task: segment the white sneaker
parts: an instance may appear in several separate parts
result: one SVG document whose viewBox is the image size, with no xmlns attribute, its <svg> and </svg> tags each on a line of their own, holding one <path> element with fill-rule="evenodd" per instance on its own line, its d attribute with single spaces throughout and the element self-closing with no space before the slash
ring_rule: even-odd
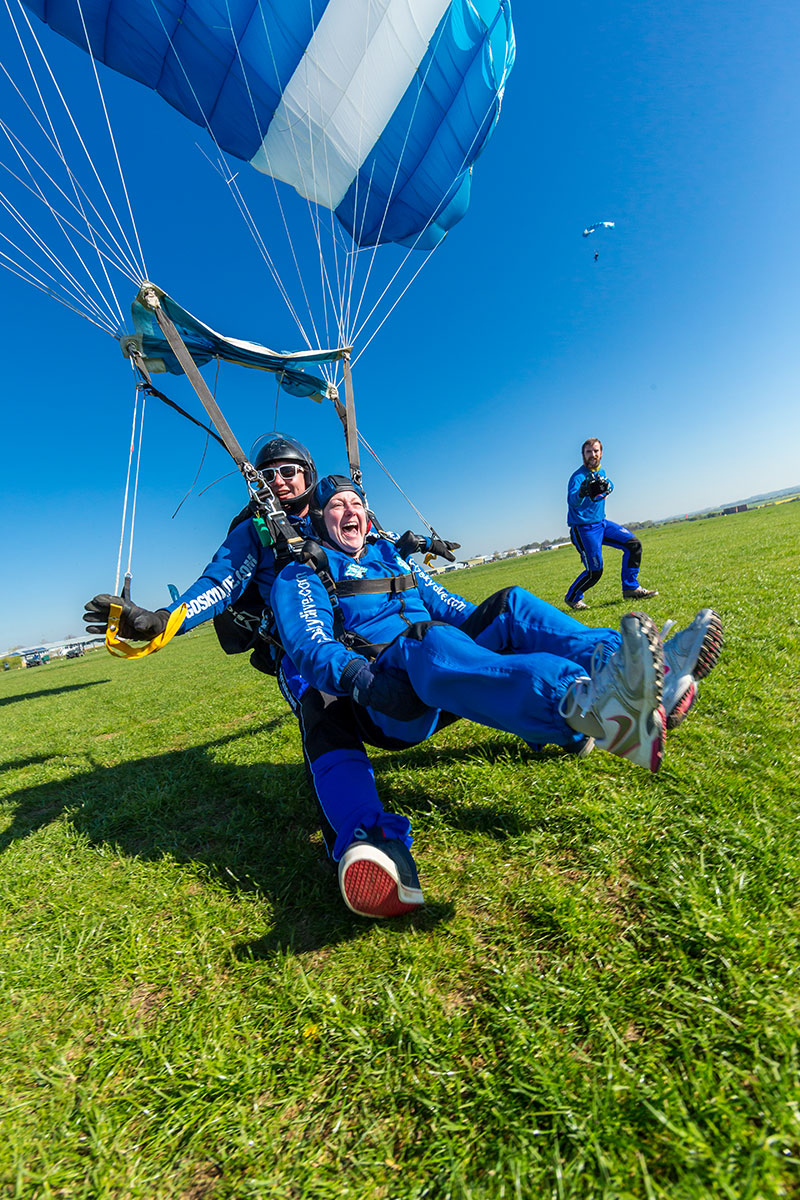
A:
<svg viewBox="0 0 800 1200">
<path fill-rule="evenodd" d="M 697 681 L 704 678 L 717 663 L 723 646 L 722 623 L 719 614 L 712 609 L 702 609 L 687 628 L 664 642 L 664 705 L 667 716 L 667 728 L 672 729 L 678 726 L 689 712 L 697 697 Z M 668 621 L 660 633 L 664 639 L 674 625 L 675 621 Z"/>
<path fill-rule="evenodd" d="M 598 646 L 591 666 L 591 678 L 578 679 L 571 685 L 562 701 L 559 711 L 571 728 L 594 737 L 597 747 L 628 760 L 654 773 L 658 771 L 663 757 L 666 721 L 662 700 L 663 670 L 663 648 L 655 623 L 643 613 L 628 613 L 620 622 L 622 644 L 606 662 L 602 664 L 603 647 Z"/>
</svg>

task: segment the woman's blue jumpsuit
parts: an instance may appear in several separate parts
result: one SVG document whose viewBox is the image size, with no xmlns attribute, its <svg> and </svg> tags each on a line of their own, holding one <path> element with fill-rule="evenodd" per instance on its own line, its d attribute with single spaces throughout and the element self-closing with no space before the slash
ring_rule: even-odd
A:
<svg viewBox="0 0 800 1200">
<path fill-rule="evenodd" d="M 413 745 L 428 738 L 444 720 L 457 716 L 513 733 L 531 744 L 573 745 L 582 740 L 558 713 L 569 684 L 589 674 L 594 650 L 602 645 L 605 659 L 621 644 L 619 632 L 609 629 L 591 629 L 519 587 L 504 589 L 477 606 L 437 584 L 414 562 L 405 562 L 390 542 L 381 538 L 353 556 L 325 546 L 332 581 L 347 586 L 350 580 L 386 580 L 412 574 L 412 585 L 403 590 L 343 594 L 338 597 L 346 629 L 369 646 L 381 648 L 373 668 L 392 677 L 399 695 L 410 685 L 420 702 L 417 716 L 406 721 L 354 704 L 363 740 L 396 747 Z M 367 659 L 336 638 L 333 609 L 326 586 L 312 568 L 292 563 L 272 583 L 271 602 L 282 641 L 292 665 L 290 691 L 299 696 L 308 684 L 330 699 L 347 695 L 341 675 L 352 659 Z M 380 825 L 389 836 L 402 837 L 410 844 L 408 820 L 383 811 L 370 774 L 353 793 L 333 797 L 323 816 L 329 827 L 325 836 L 334 859 L 338 859 L 352 839 L 355 828 Z M 326 771 L 325 753 L 308 765 L 312 773 Z"/>
</svg>

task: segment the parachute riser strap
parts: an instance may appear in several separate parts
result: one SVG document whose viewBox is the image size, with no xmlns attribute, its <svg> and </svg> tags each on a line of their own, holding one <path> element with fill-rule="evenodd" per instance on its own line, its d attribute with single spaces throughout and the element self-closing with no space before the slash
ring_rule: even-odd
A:
<svg viewBox="0 0 800 1200">
<path fill-rule="evenodd" d="M 225 418 L 174 324 L 155 295 L 148 292 L 142 299 L 153 311 L 160 328 L 177 360 L 190 382 L 214 425 L 217 429 L 226 448 L 249 483 L 248 471 L 254 475 L 258 474 L 246 458 L 243 450 Z"/>
<path fill-rule="evenodd" d="M 188 608 L 184 603 L 170 615 L 166 628 L 159 634 L 144 646 L 138 647 L 131 646 L 128 642 L 119 639 L 119 628 L 123 606 L 111 603 L 105 641 L 107 649 L 113 656 L 130 659 L 141 658 L 162 649 L 176 634 L 184 622 Z"/>
<path fill-rule="evenodd" d="M 360 458 L 353 386 L 349 352 L 342 357 L 345 388 L 345 414 L 344 423 L 347 454 L 351 477 L 358 486 L 362 488 L 362 473 L 360 465 Z"/>
<path fill-rule="evenodd" d="M 254 506 L 270 527 L 286 541 L 293 552 L 299 552 L 302 539 L 298 538 L 288 521 L 284 512 L 271 496 L 261 475 L 247 459 L 241 446 L 232 431 L 170 317 L 165 311 L 154 290 L 142 289 L 139 300 L 153 311 L 160 328 L 175 356 L 216 428 L 225 447 L 236 463 L 248 486 Z"/>
</svg>

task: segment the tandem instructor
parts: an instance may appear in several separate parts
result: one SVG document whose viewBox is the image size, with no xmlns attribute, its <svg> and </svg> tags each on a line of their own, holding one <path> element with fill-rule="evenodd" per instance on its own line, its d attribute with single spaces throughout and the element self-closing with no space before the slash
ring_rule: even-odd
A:
<svg viewBox="0 0 800 1200">
<path fill-rule="evenodd" d="M 603 573 L 602 546 L 606 545 L 622 551 L 621 577 L 623 597 L 627 599 L 647 599 L 657 595 L 658 591 L 646 589 L 639 584 L 638 576 L 642 555 L 641 543 L 630 530 L 605 518 L 605 499 L 614 488 L 601 465 L 603 446 L 599 438 L 589 438 L 582 445 L 582 464 L 570 478 L 567 491 L 568 513 L 567 519 L 571 539 L 579 554 L 584 568 L 567 591 L 564 602 L 573 610 L 584 610 L 588 607 L 583 598 L 585 592 L 597 584 Z"/>
</svg>

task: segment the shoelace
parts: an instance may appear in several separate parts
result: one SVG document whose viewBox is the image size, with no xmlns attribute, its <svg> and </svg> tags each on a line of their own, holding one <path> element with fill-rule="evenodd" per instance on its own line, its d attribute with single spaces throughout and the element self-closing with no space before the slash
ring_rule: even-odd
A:
<svg viewBox="0 0 800 1200">
<path fill-rule="evenodd" d="M 613 655 L 605 658 L 607 647 L 599 642 L 595 647 L 590 662 L 590 675 L 577 678 L 565 694 L 559 706 L 559 714 L 565 719 L 574 714 L 576 708 L 580 709 L 581 716 L 585 717 L 592 707 L 594 702 L 596 677 Z"/>
<path fill-rule="evenodd" d="M 666 643 L 667 634 L 677 625 L 677 621 L 673 619 L 668 619 L 665 623 L 660 632 L 660 636 L 662 643 Z"/>
</svg>

